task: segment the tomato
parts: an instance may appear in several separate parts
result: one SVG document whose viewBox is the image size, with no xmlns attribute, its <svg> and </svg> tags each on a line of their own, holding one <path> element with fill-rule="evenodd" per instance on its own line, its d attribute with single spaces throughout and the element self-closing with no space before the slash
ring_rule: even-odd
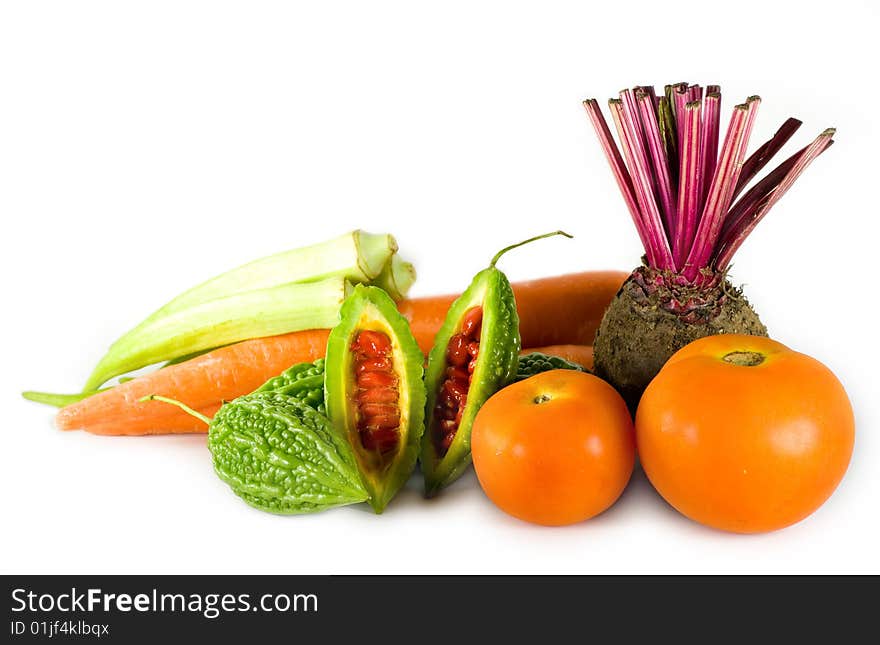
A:
<svg viewBox="0 0 880 645">
<path fill-rule="evenodd" d="M 643 468 L 656 490 L 682 514 L 707 526 L 740 533 L 766 532 L 786 527 L 810 515 L 830 497 L 848 468 L 854 441 L 853 409 L 840 382 L 828 368 L 814 359 L 767 338 L 721 334 L 696 340 L 673 355 L 647 388 L 637 409 L 636 428 L 638 451 Z"/>
<path fill-rule="evenodd" d="M 610 385 L 590 374 L 567 370 L 554 370 L 539 374 L 503 389 L 490 398 L 479 411 L 472 429 L 472 456 L 478 479 L 486 495 L 503 511 L 522 520 L 543 525 L 567 525 L 591 518 L 611 506 L 623 492 L 634 467 L 635 441 L 631 417 L 623 400 Z"/>
</svg>

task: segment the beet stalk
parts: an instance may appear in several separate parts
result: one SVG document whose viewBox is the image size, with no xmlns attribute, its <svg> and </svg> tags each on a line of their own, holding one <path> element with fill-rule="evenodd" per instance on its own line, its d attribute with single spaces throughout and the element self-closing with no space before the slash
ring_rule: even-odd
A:
<svg viewBox="0 0 880 645">
<path fill-rule="evenodd" d="M 626 89 L 608 103 L 620 144 L 619 149 L 595 98 L 583 102 L 625 201 L 645 251 L 642 265 L 634 270 L 606 311 L 595 340 L 595 371 L 616 387 L 634 410 L 645 387 L 674 352 L 697 338 L 718 333 L 734 333 L 767 336 L 767 330 L 740 290 L 726 278 L 732 258 L 749 234 L 810 164 L 833 143 L 834 129 L 826 130 L 739 196 L 802 124 L 792 117 L 748 158 L 746 152 L 761 100 L 756 95 L 735 106 L 724 139 L 720 141 L 721 90 L 718 85 L 701 86 L 679 83 L 668 85 L 660 97 L 650 85 Z"/>
</svg>

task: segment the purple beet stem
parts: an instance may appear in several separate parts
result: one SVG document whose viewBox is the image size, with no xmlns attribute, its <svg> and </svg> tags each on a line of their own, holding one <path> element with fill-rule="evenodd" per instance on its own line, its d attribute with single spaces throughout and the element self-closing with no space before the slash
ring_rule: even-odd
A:
<svg viewBox="0 0 880 645">
<path fill-rule="evenodd" d="M 706 199 L 714 172 L 717 160 L 720 126 L 720 116 L 721 96 L 720 91 L 714 92 L 708 90 L 704 103 L 704 113 L 703 136 L 701 144 L 701 157 L 703 168 L 702 177 L 702 185 L 703 189 L 701 197 L 702 203 Z"/>
<path fill-rule="evenodd" d="M 639 115 L 644 126 L 644 132 L 651 158 L 651 163 L 667 237 L 672 240 L 676 226 L 676 214 L 675 195 L 672 185 L 667 158 L 659 128 L 659 122 L 655 108 L 655 99 L 652 87 L 650 92 L 637 92 L 636 96 L 639 109 Z"/>
<path fill-rule="evenodd" d="M 828 128 L 822 133 L 798 156 L 796 161 L 775 189 L 760 205 L 753 215 L 746 220 L 741 227 L 733 230 L 729 243 L 721 250 L 717 258 L 717 265 L 720 271 L 726 269 L 738 249 L 757 224 L 775 204 L 789 189 L 810 163 L 833 143 L 832 137 L 836 131 L 832 128 Z"/>
<path fill-rule="evenodd" d="M 693 242 L 697 226 L 700 205 L 702 173 L 700 160 L 701 150 L 701 104 L 695 101 L 686 104 L 680 122 L 683 126 L 679 173 L 680 181 L 678 208 L 680 225 L 677 230 L 674 242 L 676 270 L 681 271 Z"/>
<path fill-rule="evenodd" d="M 743 189 L 769 162 L 773 158 L 803 123 L 799 120 L 794 118 L 788 118 L 772 137 L 754 152 L 745 162 L 734 192 L 734 199 Z"/>
<path fill-rule="evenodd" d="M 736 171 L 736 159 L 745 129 L 747 108 L 744 104 L 735 107 L 705 205 L 700 216 L 696 234 L 688 256 L 681 271 L 683 276 L 691 283 L 696 279 L 705 265 L 726 213 L 726 198 L 727 188 Z"/>
<path fill-rule="evenodd" d="M 661 222 L 657 205 L 653 193 L 653 184 L 647 164 L 647 158 L 642 146 L 641 133 L 636 127 L 636 115 L 626 110 L 623 100 L 611 99 L 609 105 L 620 137 L 625 158 L 630 169 L 641 218 L 650 243 L 645 252 L 652 265 L 665 270 L 672 268 L 671 252 Z"/>
<path fill-rule="evenodd" d="M 622 155 L 595 98 L 583 102 L 637 229 L 650 267 L 677 272 L 689 283 L 698 284 L 702 274 L 725 270 L 744 240 L 816 157 L 833 144 L 834 129 L 825 130 L 817 139 L 762 178 L 734 204 L 737 197 L 793 135 L 802 123 L 790 117 L 769 140 L 746 159 L 747 148 L 761 99 L 755 96 L 735 108 L 719 152 L 721 87 L 678 84 L 666 85 L 664 95 L 658 98 L 651 85 L 624 90 L 608 102 L 618 134 Z"/>
<path fill-rule="evenodd" d="M 584 100 L 584 106 L 596 131 L 598 137 L 627 206 L 630 212 L 644 249 L 648 252 L 649 245 L 647 232 L 642 222 L 631 178 L 600 109 L 598 103 L 595 99 Z"/>
</svg>

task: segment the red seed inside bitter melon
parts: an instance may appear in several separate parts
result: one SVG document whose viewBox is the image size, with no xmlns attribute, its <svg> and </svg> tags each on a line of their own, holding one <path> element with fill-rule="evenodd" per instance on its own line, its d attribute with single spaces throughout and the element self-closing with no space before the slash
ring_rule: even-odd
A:
<svg viewBox="0 0 880 645">
<path fill-rule="evenodd" d="M 481 306 L 470 308 L 464 315 L 459 333 L 452 336 L 447 347 L 445 378 L 434 409 L 435 422 L 434 426 L 434 439 L 437 452 L 441 456 L 445 454 L 454 439 L 467 403 L 467 397 L 479 354 L 483 311 Z"/>
<path fill-rule="evenodd" d="M 400 439 L 400 418 L 398 378 L 394 370 L 391 340 L 384 332 L 363 330 L 357 333 L 350 347 L 353 354 L 354 379 L 356 384 L 357 428 L 363 449 L 377 452 L 383 455 L 394 451 L 397 447 Z"/>
</svg>

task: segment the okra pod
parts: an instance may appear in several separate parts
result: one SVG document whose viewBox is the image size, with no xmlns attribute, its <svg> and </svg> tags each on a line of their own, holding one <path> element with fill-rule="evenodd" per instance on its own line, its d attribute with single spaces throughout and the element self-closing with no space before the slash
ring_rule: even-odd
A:
<svg viewBox="0 0 880 645">
<path fill-rule="evenodd" d="M 350 283 L 342 277 L 334 277 L 317 282 L 297 284 L 285 284 L 270 288 L 244 292 L 210 301 L 162 316 L 137 327 L 114 344 L 96 367 L 85 386 L 86 391 L 95 390 L 113 377 L 180 356 L 244 340 L 308 329 L 333 327 L 339 322 L 339 309 L 351 287 Z"/>
</svg>

